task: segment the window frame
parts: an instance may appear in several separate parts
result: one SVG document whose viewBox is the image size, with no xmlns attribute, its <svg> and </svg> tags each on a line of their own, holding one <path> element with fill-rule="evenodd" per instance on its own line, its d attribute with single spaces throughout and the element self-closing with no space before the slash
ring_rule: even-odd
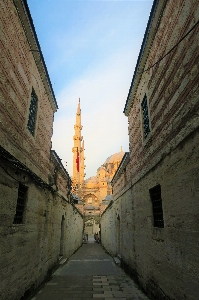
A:
<svg viewBox="0 0 199 300">
<path fill-rule="evenodd" d="M 30 102 L 28 118 L 27 127 L 29 132 L 30 132 L 32 136 L 35 136 L 36 125 L 37 119 L 38 103 L 38 98 L 34 90 L 35 89 L 32 89 Z"/>
<path fill-rule="evenodd" d="M 153 188 L 149 189 L 150 196 L 152 204 L 153 218 L 153 226 L 157 228 L 164 228 L 164 217 L 162 203 L 161 187 L 159 183 L 158 185 L 154 186 Z"/>
<path fill-rule="evenodd" d="M 24 224 L 24 218 L 26 206 L 27 200 L 28 187 L 20 183 L 19 184 L 18 191 L 18 195 L 17 200 L 15 214 L 13 221 L 13 224 L 16 225 Z"/>
<path fill-rule="evenodd" d="M 151 133 L 151 127 L 150 118 L 149 105 L 147 95 L 145 94 L 140 105 L 141 107 L 142 124 L 142 126 L 143 140 L 145 141 L 147 140 Z M 148 130 L 145 129 L 148 128 Z M 144 105 L 145 103 L 145 107 Z"/>
</svg>

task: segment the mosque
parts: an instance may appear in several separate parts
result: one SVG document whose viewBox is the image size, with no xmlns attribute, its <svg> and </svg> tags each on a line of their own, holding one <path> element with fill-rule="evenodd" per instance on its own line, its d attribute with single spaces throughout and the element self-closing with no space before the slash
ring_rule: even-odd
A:
<svg viewBox="0 0 199 300">
<path fill-rule="evenodd" d="M 75 134 L 73 137 L 74 143 L 74 147 L 72 148 L 73 156 L 73 176 L 72 180 L 73 184 L 73 193 L 76 198 L 76 206 L 81 212 L 84 216 L 85 230 L 88 234 L 92 234 L 99 231 L 100 218 L 102 213 L 113 199 L 111 181 L 125 153 L 124 153 L 121 148 L 120 152 L 114 154 L 107 158 L 105 162 L 97 169 L 96 175 L 89 178 L 85 180 L 85 165 L 84 146 L 84 142 L 83 137 L 81 133 L 82 129 L 81 121 L 81 117 L 80 98 L 79 101 L 76 114 L 76 123 L 74 126 Z"/>
</svg>

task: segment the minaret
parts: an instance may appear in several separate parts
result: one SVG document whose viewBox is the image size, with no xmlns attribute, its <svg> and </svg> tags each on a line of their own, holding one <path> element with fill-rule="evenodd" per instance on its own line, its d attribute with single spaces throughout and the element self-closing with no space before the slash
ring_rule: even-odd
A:
<svg viewBox="0 0 199 300">
<path fill-rule="evenodd" d="M 84 180 L 84 178 L 86 174 L 84 173 L 85 165 L 84 160 L 85 162 L 84 149 L 84 140 L 82 141 L 82 145 L 81 147 L 82 149 L 80 157 L 80 163 L 81 161 L 80 168 L 80 183 L 81 185 Z"/>
<path fill-rule="evenodd" d="M 80 197 L 80 191 L 81 185 L 84 180 L 84 141 L 82 141 L 83 137 L 81 135 L 82 126 L 81 123 L 81 115 L 80 102 L 80 98 L 79 101 L 76 114 L 76 123 L 74 126 L 75 131 L 75 135 L 73 137 L 74 143 L 74 147 L 72 148 L 73 156 L 73 193 L 78 194 Z"/>
</svg>

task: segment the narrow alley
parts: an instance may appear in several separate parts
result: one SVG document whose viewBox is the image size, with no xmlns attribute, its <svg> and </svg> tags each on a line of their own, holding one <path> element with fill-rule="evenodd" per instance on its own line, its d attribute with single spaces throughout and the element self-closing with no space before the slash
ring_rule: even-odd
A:
<svg viewBox="0 0 199 300">
<path fill-rule="evenodd" d="M 143 1 L 73 0 L 0 0 L 0 276 L 0 300 L 73 300 L 77 299 L 166 300 L 199 300 L 199 95 L 199 0 L 147 0 Z"/>
<path fill-rule="evenodd" d="M 114 298 L 124 300 L 143 300 L 148 299 L 137 286 L 134 282 L 121 268 L 116 266 L 113 258 L 104 251 L 101 245 L 94 242 L 94 238 L 90 236 L 87 244 L 83 244 L 76 253 L 71 256 L 67 263 L 61 265 L 54 273 L 51 278 L 39 291 L 31 300 L 48 300 L 85 299 L 91 299 L 95 298 L 99 300 L 104 299 L 108 300 Z"/>
</svg>

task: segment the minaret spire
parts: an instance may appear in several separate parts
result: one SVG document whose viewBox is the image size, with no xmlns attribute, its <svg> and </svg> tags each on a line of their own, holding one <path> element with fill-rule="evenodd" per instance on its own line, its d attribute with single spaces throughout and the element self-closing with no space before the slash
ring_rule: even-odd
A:
<svg viewBox="0 0 199 300">
<path fill-rule="evenodd" d="M 80 97 L 79 100 L 77 111 L 77 114 L 80 115 L 81 115 L 80 102 Z"/>
<path fill-rule="evenodd" d="M 81 186 L 84 180 L 84 143 L 83 138 L 81 134 L 82 127 L 81 122 L 81 114 L 80 101 L 80 97 L 79 100 L 76 115 L 76 123 L 74 126 L 75 134 L 73 137 L 74 143 L 74 147 L 72 148 L 73 156 L 73 192 L 79 195 Z"/>
</svg>

